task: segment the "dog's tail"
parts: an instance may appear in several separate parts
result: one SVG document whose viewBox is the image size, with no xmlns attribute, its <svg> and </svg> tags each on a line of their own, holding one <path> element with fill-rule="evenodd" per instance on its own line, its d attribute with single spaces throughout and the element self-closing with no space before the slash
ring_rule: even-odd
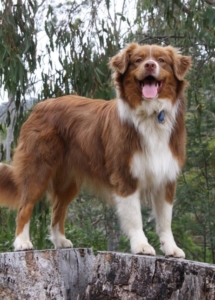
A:
<svg viewBox="0 0 215 300">
<path fill-rule="evenodd" d="M 14 179 L 13 170 L 13 166 L 8 165 L 6 164 L 0 163 L 0 206 L 4 206 L 9 207 L 14 209 L 18 208 L 19 204 L 19 200 L 20 198 L 17 186 L 16 185 Z"/>
</svg>

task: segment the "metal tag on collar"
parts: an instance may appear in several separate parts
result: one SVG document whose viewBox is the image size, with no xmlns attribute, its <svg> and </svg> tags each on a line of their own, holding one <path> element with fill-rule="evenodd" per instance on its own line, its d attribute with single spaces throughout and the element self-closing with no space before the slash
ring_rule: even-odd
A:
<svg viewBox="0 0 215 300">
<path fill-rule="evenodd" d="M 164 123 L 165 119 L 164 121 L 165 117 L 165 113 L 163 109 L 162 112 L 161 110 L 157 116 L 158 122 L 160 123 Z"/>
</svg>

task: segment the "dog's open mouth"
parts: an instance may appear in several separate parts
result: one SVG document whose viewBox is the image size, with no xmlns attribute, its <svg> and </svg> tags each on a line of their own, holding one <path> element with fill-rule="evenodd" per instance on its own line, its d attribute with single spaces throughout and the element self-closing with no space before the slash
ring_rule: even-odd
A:
<svg viewBox="0 0 215 300">
<path fill-rule="evenodd" d="M 140 87 L 142 92 L 142 97 L 146 99 L 151 99 L 156 98 L 159 93 L 161 92 L 163 85 L 163 81 L 159 81 L 154 77 L 150 75 L 151 76 L 147 76 L 144 80 L 140 81 L 139 82 Z"/>
</svg>

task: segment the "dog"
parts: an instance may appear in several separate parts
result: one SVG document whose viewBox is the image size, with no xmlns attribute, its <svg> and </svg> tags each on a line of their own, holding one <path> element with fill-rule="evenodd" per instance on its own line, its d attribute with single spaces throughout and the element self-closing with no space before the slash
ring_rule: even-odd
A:
<svg viewBox="0 0 215 300">
<path fill-rule="evenodd" d="M 186 131 L 185 126 L 185 102 L 184 91 L 187 83 L 184 78 L 191 66 L 191 57 L 182 55 L 176 48 L 171 46 L 145 45 L 131 43 L 111 59 L 109 64 L 112 71 L 113 81 L 115 85 L 117 98 L 109 101 L 99 99 L 95 100 L 73 95 L 46 100 L 36 105 L 33 111 L 21 129 L 18 145 L 15 150 L 12 165 L 0 164 L 0 204 L 18 209 L 17 218 L 16 235 L 14 243 L 15 250 L 28 250 L 33 248 L 29 235 L 29 228 L 31 213 L 36 203 L 47 190 L 53 203 L 51 225 L 51 240 L 56 248 L 68 248 L 73 246 L 70 240 L 66 239 L 64 229 L 64 223 L 68 205 L 77 195 L 82 185 L 86 183 L 105 195 L 114 203 L 121 225 L 122 229 L 130 241 L 131 252 L 135 254 L 155 255 L 155 250 L 148 242 L 142 227 L 141 204 L 146 201 L 151 203 L 152 211 L 156 221 L 156 230 L 160 240 L 161 249 L 165 256 L 184 258 L 186 254 L 176 245 L 171 228 L 172 211 L 177 179 L 185 160 Z"/>
</svg>

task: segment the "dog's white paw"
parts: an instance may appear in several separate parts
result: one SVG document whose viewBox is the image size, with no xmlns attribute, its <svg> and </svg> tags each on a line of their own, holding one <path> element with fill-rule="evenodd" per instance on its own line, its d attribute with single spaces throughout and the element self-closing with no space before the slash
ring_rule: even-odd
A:
<svg viewBox="0 0 215 300">
<path fill-rule="evenodd" d="M 149 255 L 154 256 L 156 255 L 155 249 L 149 244 L 147 243 L 133 243 L 135 242 L 131 243 L 131 252 L 135 254 Z"/>
<path fill-rule="evenodd" d="M 73 246 L 72 242 L 68 239 L 64 238 L 66 237 L 62 235 L 60 236 L 59 236 L 56 238 L 57 237 L 53 238 L 52 236 L 51 240 L 53 243 L 55 247 L 55 249 L 64 248 L 73 248 Z"/>
<path fill-rule="evenodd" d="M 33 249 L 33 246 L 30 240 L 27 240 L 18 236 L 17 238 L 16 236 L 16 238 L 13 245 L 14 245 L 14 250 L 16 251 L 20 251 L 29 250 Z"/>
<path fill-rule="evenodd" d="M 173 245 L 169 244 L 169 246 L 167 243 L 163 243 L 162 245 L 161 243 L 161 249 L 162 251 L 165 255 L 165 257 L 170 257 L 181 258 L 185 258 L 185 254 L 183 250 L 178 247 L 176 246 L 178 245 L 172 244 Z"/>
<path fill-rule="evenodd" d="M 55 247 L 55 249 L 64 248 L 73 248 L 73 245 L 71 241 L 67 239 L 66 239 L 65 235 L 60 232 L 59 228 L 59 224 L 54 225 L 56 226 L 51 227 L 51 235 L 50 239 L 54 245 Z"/>
</svg>

